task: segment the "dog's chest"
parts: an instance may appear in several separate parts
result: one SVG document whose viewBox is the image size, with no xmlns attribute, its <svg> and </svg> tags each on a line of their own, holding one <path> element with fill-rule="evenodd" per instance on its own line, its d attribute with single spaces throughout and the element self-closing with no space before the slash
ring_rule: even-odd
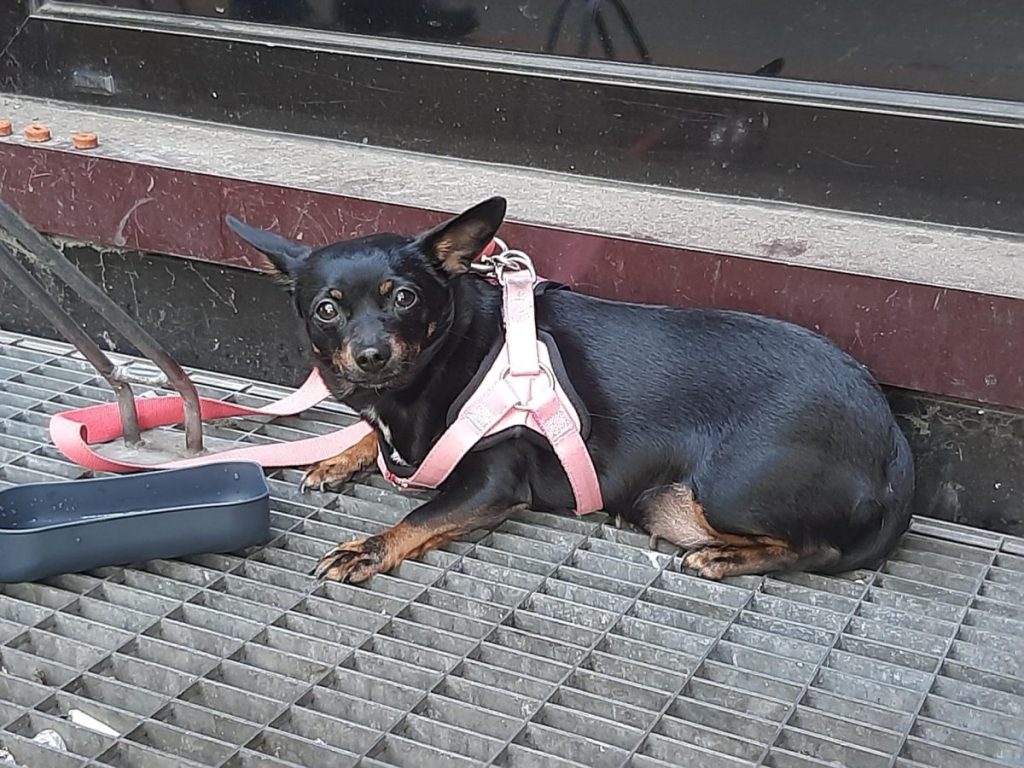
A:
<svg viewBox="0 0 1024 768">
<path fill-rule="evenodd" d="M 380 415 L 373 407 L 364 410 L 361 415 L 379 431 L 392 462 L 397 465 L 402 466 L 410 466 L 394 445 L 392 433 L 389 427 L 383 420 Z"/>
</svg>

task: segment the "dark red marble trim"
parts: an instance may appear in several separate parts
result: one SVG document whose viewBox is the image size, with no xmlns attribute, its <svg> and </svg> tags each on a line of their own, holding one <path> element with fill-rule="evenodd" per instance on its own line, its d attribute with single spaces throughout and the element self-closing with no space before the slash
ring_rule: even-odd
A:
<svg viewBox="0 0 1024 768">
<path fill-rule="evenodd" d="M 537 226 L 510 224 L 502 231 L 507 240 L 532 254 L 542 274 L 604 297 L 671 304 L 742 309 L 791 320 L 823 332 L 861 360 L 886 384 L 937 394 L 1024 408 L 1024 304 L 1022 300 L 730 256 Z M 223 226 L 223 215 L 231 213 L 315 245 L 381 230 L 412 232 L 437 222 L 443 215 L 420 209 L 213 176 L 18 144 L 0 144 L 0 194 L 42 231 L 101 245 L 171 254 L 246 268 L 262 267 Z"/>
</svg>

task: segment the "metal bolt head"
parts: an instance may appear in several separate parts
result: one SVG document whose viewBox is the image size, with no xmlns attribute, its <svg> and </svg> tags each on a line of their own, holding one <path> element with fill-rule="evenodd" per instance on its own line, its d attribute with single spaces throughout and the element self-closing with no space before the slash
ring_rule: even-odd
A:
<svg viewBox="0 0 1024 768">
<path fill-rule="evenodd" d="M 76 149 L 83 150 L 92 149 L 98 147 L 98 138 L 96 134 L 91 132 L 79 132 L 72 135 L 72 141 L 73 145 Z"/>
<path fill-rule="evenodd" d="M 30 124 L 24 128 L 24 134 L 27 141 L 32 142 L 45 142 L 50 140 L 51 134 L 49 127 L 42 124 Z"/>
</svg>

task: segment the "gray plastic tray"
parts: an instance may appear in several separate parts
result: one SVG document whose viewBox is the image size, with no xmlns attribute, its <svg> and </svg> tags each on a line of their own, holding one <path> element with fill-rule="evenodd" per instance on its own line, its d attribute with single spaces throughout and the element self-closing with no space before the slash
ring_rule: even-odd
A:
<svg viewBox="0 0 1024 768">
<path fill-rule="evenodd" d="M 200 554 L 230 552 L 268 541 L 270 530 L 269 488 L 260 465 L 247 462 L 231 462 L 129 475 L 60 482 L 31 483 L 0 491 L 0 583 L 35 581 L 61 574 L 75 573 L 99 567 Z"/>
</svg>

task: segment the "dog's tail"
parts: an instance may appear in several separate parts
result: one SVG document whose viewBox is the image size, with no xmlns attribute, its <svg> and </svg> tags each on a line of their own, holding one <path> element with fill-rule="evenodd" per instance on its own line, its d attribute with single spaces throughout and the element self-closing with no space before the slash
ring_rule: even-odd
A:
<svg viewBox="0 0 1024 768">
<path fill-rule="evenodd" d="M 890 428 L 890 450 L 885 469 L 886 486 L 880 498 L 866 499 L 859 504 L 854 516 L 864 520 L 863 533 L 859 541 L 842 553 L 838 561 L 829 570 L 836 573 L 865 567 L 876 567 L 881 560 L 886 557 L 909 527 L 912 503 L 915 487 L 913 458 L 907 438 L 895 423 Z"/>
</svg>

